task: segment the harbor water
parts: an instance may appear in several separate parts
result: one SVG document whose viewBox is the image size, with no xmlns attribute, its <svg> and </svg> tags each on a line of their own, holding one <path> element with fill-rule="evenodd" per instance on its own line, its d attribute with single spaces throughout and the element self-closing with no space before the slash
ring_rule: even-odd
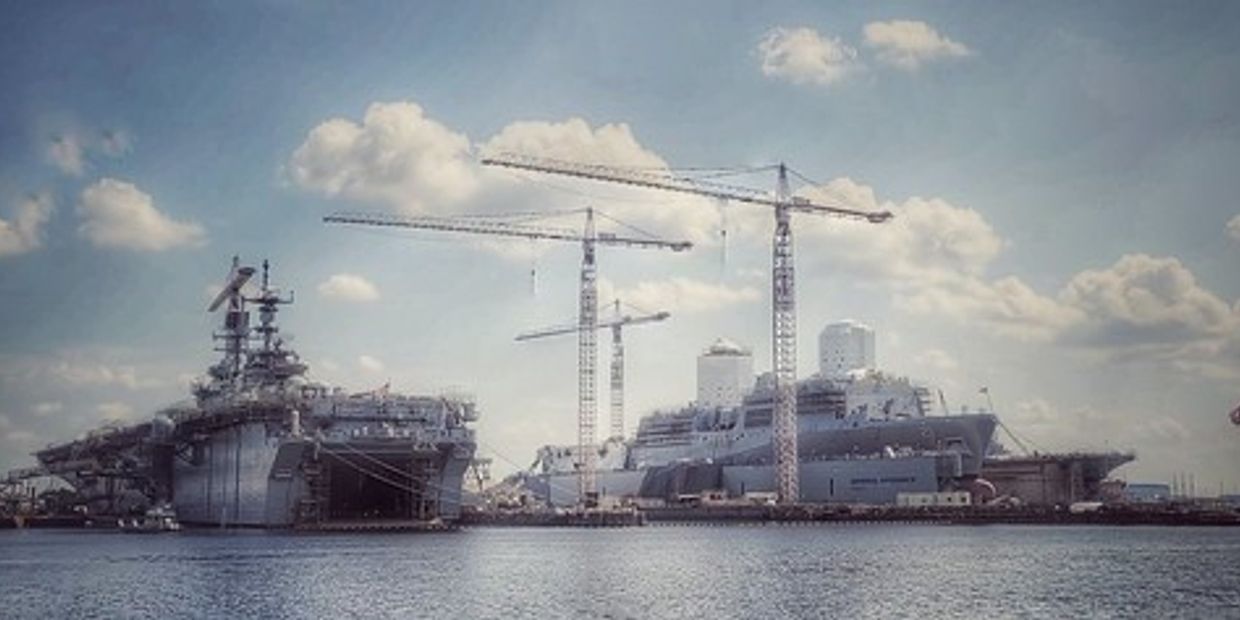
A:
<svg viewBox="0 0 1240 620">
<path fill-rule="evenodd" d="M 662 526 L 617 529 L 471 528 L 448 533 L 349 535 L 251 531 L 193 531 L 145 536 L 90 530 L 0 530 L 0 617 L 9 618 L 336 618 L 340 617 L 575 618 L 992 617 L 1240 617 L 1240 528 L 869 525 L 738 525 L 714 527 Z"/>
</svg>

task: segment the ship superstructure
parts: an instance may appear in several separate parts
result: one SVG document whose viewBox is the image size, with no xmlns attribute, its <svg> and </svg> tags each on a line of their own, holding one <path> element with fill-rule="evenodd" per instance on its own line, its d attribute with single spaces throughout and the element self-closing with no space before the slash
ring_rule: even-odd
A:
<svg viewBox="0 0 1240 620">
<path fill-rule="evenodd" d="M 895 493 L 966 489 L 978 476 L 998 421 L 991 412 L 953 415 L 935 411 L 930 390 L 905 378 L 870 371 L 833 379 L 819 375 L 797 383 L 797 438 L 802 483 L 800 501 L 894 501 Z M 615 495 L 666 497 L 673 491 L 721 489 L 738 494 L 775 491 L 772 449 L 773 383 L 768 375 L 758 380 L 738 407 L 714 406 L 695 403 L 676 409 L 657 411 L 642 418 L 635 437 L 625 442 L 609 442 L 599 447 L 600 471 L 600 489 Z M 558 479 L 570 473 L 577 458 L 569 448 L 542 448 L 525 482 L 560 504 L 575 499 L 565 493 Z"/>
<path fill-rule="evenodd" d="M 268 263 L 263 264 L 260 284 L 252 294 L 246 287 L 256 270 L 235 260 L 227 282 L 209 310 L 224 308 L 222 328 L 214 334 L 222 357 L 193 388 L 194 400 L 161 410 L 151 422 L 99 430 L 84 439 L 50 447 L 36 454 L 44 469 L 67 480 L 86 496 L 108 502 L 99 511 L 116 511 L 169 501 L 181 523 L 263 527 L 319 526 L 345 521 L 429 523 L 452 521 L 459 515 L 463 477 L 476 451 L 474 432 L 469 426 L 478 416 L 473 400 L 463 395 L 419 396 L 393 393 L 387 388 L 354 394 L 306 379 L 307 367 L 281 336 L 276 320 L 279 308 L 293 302 L 270 284 Z M 257 324 L 251 325 L 251 311 L 257 314 Z"/>
</svg>

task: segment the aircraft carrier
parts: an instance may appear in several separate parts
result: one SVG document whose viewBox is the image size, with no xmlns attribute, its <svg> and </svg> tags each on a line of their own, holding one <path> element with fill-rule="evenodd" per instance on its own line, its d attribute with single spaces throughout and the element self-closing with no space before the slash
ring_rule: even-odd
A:
<svg viewBox="0 0 1240 620">
<path fill-rule="evenodd" d="M 428 525 L 449 524 L 459 518 L 463 478 L 476 450 L 475 431 L 469 426 L 479 415 L 471 398 L 461 395 L 425 396 L 396 394 L 386 388 L 354 394 L 306 379 L 307 367 L 281 336 L 275 320 L 280 307 L 293 302 L 270 284 L 268 263 L 264 262 L 257 292 L 248 283 L 258 270 L 234 259 L 227 283 L 208 309 L 222 312 L 223 326 L 213 335 L 223 356 L 193 388 L 193 399 L 161 410 L 148 422 L 97 429 L 81 439 L 49 447 L 36 453 L 40 465 L 33 473 L 58 476 L 74 486 L 95 514 L 124 514 L 170 503 L 181 523 L 217 526 L 285 527 L 329 527 L 351 523 Z"/>
</svg>

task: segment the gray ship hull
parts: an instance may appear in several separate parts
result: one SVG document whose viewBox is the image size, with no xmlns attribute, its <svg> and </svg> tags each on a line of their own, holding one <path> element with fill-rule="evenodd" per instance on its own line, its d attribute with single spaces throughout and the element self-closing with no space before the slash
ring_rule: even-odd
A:
<svg viewBox="0 0 1240 620">
<path fill-rule="evenodd" d="M 257 527 L 288 527 L 354 520 L 454 520 L 459 518 L 463 477 L 473 455 L 472 445 L 457 442 L 428 445 L 401 438 L 373 438 L 316 442 L 309 439 L 284 437 L 269 432 L 267 425 L 258 421 L 215 430 L 175 459 L 171 500 L 181 522 L 194 525 Z"/>
<path fill-rule="evenodd" d="M 976 476 L 980 474 L 986 451 L 997 424 L 997 418 L 989 413 L 885 420 L 852 420 L 828 418 L 824 416 L 800 416 L 798 436 L 798 453 L 801 461 L 815 461 L 877 454 L 887 450 L 948 451 L 961 454 L 961 476 Z M 656 445 L 636 443 L 630 451 L 631 466 L 646 467 L 686 461 L 705 461 L 726 465 L 767 465 L 773 461 L 769 427 L 739 431 L 689 434 L 684 440 Z"/>
<path fill-rule="evenodd" d="M 800 467 L 800 502 L 894 504 L 899 493 L 927 493 L 955 489 L 962 479 L 961 460 L 956 453 L 914 455 L 894 458 L 843 459 L 801 462 Z M 722 491 L 731 497 L 775 492 L 774 469 L 770 464 L 725 465 L 721 464 L 686 463 L 635 470 L 598 471 L 596 475 L 596 487 L 601 495 L 634 499 L 674 501 L 681 495 L 696 495 L 709 491 Z M 524 488 L 537 498 L 565 508 L 578 504 L 577 479 L 572 473 L 528 475 L 523 482 Z"/>
</svg>

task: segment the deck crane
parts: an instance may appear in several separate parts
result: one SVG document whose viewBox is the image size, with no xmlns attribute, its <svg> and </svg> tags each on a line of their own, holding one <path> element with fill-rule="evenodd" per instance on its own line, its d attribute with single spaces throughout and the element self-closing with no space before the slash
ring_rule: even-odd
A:
<svg viewBox="0 0 1240 620">
<path fill-rule="evenodd" d="M 624 352 L 622 332 L 623 327 L 662 321 L 670 317 L 670 312 L 662 311 L 650 314 L 635 315 L 623 313 L 621 302 L 618 298 L 614 303 L 612 317 L 598 321 L 597 330 L 610 329 L 612 334 L 612 355 L 610 371 L 610 438 L 620 438 L 624 437 Z M 516 336 L 515 340 L 524 341 L 579 332 L 578 324 L 566 324 L 558 326 L 524 332 Z"/>
<path fill-rule="evenodd" d="M 789 193 L 788 167 L 782 163 L 774 167 L 778 172 L 775 196 L 765 191 L 674 175 L 670 172 L 559 160 L 512 153 L 502 153 L 482 158 L 481 164 L 620 184 L 644 188 L 698 195 L 725 201 L 734 201 L 773 208 L 775 217 L 772 258 L 772 351 L 775 391 L 774 431 L 772 438 L 776 475 L 776 490 L 779 503 L 795 503 L 799 498 L 796 401 L 796 329 L 793 249 L 790 217 L 793 212 L 848 218 L 877 224 L 885 222 L 893 216 L 889 211 L 868 212 L 837 205 L 823 204 Z"/>
<path fill-rule="evenodd" d="M 589 502 L 595 494 L 595 476 L 597 459 L 595 431 L 597 416 L 597 291 L 596 246 L 601 245 L 648 249 L 667 249 L 678 252 L 690 249 L 693 245 L 687 241 L 670 241 L 649 236 L 623 235 L 596 231 L 595 212 L 592 208 L 585 208 L 585 226 L 582 231 L 521 222 L 504 221 L 500 218 L 467 217 L 406 216 L 377 213 L 339 212 L 322 218 L 325 223 L 415 229 L 557 241 L 580 242 L 582 246 L 582 263 L 580 272 L 578 332 L 578 492 L 582 501 Z"/>
</svg>

